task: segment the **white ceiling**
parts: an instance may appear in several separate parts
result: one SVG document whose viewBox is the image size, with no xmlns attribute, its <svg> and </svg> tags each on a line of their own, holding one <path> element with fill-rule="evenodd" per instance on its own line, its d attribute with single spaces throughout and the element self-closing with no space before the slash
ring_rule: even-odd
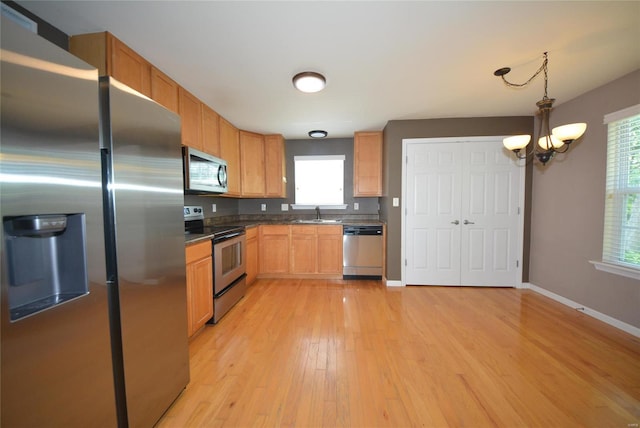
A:
<svg viewBox="0 0 640 428">
<path fill-rule="evenodd" d="M 326 129 L 331 137 L 349 137 L 357 130 L 381 130 L 389 120 L 459 117 L 534 115 L 536 101 L 543 96 L 543 79 L 540 75 L 526 89 L 509 89 L 493 73 L 498 67 L 511 66 L 510 80 L 522 83 L 540 67 L 544 50 L 549 52 L 549 96 L 557 99 L 556 106 L 590 90 L 640 68 L 640 1 L 584 1 L 508 1 L 415 1 L 409 2 L 269 1 L 17 1 L 22 6 L 70 35 L 108 30 L 241 129 L 265 133 L 282 133 L 287 139 L 306 138 L 310 129 Z M 325 91 L 307 95 L 294 90 L 290 79 L 295 73 L 310 70 L 324 73 L 328 81 Z"/>
</svg>

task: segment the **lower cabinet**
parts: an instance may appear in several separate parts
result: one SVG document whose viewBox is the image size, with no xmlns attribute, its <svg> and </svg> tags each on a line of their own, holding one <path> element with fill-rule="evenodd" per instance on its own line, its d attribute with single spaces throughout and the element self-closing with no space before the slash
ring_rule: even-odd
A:
<svg viewBox="0 0 640 428">
<path fill-rule="evenodd" d="M 259 274 L 289 274 L 289 263 L 290 227 L 287 225 L 261 225 L 259 228 Z"/>
<path fill-rule="evenodd" d="M 211 241 L 206 241 L 186 247 L 186 272 L 187 294 L 188 336 L 190 337 L 202 327 L 213 315 L 213 266 L 211 254 Z"/>
<path fill-rule="evenodd" d="M 258 227 L 246 228 L 246 278 L 247 286 L 254 282 L 257 277 L 258 271 L 258 256 L 259 252 L 258 245 Z"/>
<path fill-rule="evenodd" d="M 260 264 L 259 275 L 266 277 L 309 277 L 342 278 L 342 225 L 261 225 L 259 236 L 259 256 Z"/>
</svg>

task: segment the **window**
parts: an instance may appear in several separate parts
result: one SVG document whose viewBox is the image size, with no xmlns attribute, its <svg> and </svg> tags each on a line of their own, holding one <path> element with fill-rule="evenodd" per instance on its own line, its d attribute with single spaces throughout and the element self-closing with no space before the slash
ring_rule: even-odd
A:
<svg viewBox="0 0 640 428">
<path fill-rule="evenodd" d="M 608 125 L 607 169 L 606 182 L 605 217 L 603 247 L 603 262 L 640 272 L 640 105 L 637 105 L 605 116 L 604 123 Z"/>
<path fill-rule="evenodd" d="M 331 206 L 331 208 L 347 208 L 344 204 L 344 155 L 330 155 L 326 156 L 294 156 L 295 182 L 295 204 L 292 208 L 306 208 L 318 206 Z"/>
</svg>

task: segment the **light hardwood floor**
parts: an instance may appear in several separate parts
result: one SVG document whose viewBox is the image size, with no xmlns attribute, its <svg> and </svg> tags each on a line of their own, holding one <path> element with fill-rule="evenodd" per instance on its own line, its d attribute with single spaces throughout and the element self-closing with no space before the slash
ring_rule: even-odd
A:
<svg viewBox="0 0 640 428">
<path fill-rule="evenodd" d="M 251 286 L 247 295 L 215 326 L 208 326 L 190 342 L 191 382 L 157 426 L 166 427 L 227 426 L 231 427 L 272 426 L 423 427 L 637 427 L 640 422 L 640 340 L 529 290 L 490 288 L 432 287 L 386 288 L 378 281 L 262 280 Z"/>
</svg>

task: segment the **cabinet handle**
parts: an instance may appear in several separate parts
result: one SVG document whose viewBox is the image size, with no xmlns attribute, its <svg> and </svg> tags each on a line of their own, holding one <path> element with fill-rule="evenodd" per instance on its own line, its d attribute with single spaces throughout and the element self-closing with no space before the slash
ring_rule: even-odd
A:
<svg viewBox="0 0 640 428">
<path fill-rule="evenodd" d="M 451 224 L 458 225 L 460 222 L 457 220 L 453 221 L 452 220 Z"/>
<path fill-rule="evenodd" d="M 471 224 L 475 224 L 474 222 L 468 221 L 466 218 L 463 223 L 464 224 L 466 225 Z"/>
</svg>

